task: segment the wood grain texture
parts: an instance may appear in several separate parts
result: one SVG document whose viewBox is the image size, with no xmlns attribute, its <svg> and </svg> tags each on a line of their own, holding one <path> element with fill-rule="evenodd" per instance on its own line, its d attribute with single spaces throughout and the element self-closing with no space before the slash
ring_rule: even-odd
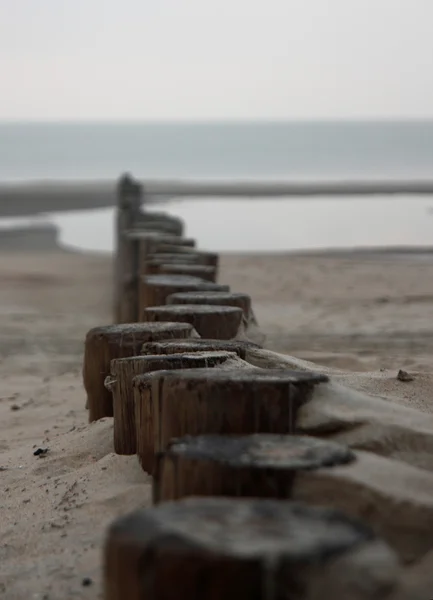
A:
<svg viewBox="0 0 433 600">
<path fill-rule="evenodd" d="M 184 323 L 129 323 L 93 328 L 86 334 L 83 367 L 83 381 L 87 396 L 87 406 L 89 410 L 89 422 L 113 415 L 112 395 L 104 385 L 105 379 L 110 373 L 110 364 L 112 359 L 133 356 L 139 354 L 144 343 L 147 342 L 173 338 L 186 337 L 196 334 L 191 325 Z"/>
</svg>

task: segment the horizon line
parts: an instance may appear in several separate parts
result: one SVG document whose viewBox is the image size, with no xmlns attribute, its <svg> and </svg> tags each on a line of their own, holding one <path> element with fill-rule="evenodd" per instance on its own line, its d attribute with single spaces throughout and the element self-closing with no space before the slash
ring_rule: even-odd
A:
<svg viewBox="0 0 433 600">
<path fill-rule="evenodd" d="M 56 119 L 10 118 L 4 119 L 0 117 L 0 125 L 57 125 L 61 124 L 82 125 L 197 125 L 244 125 L 303 124 L 361 124 L 384 123 L 394 124 L 401 123 L 422 123 L 433 122 L 433 116 L 417 117 L 379 117 L 339 117 L 283 118 L 227 118 L 187 119 L 175 118 L 159 119 L 99 118 L 60 118 Z"/>
</svg>

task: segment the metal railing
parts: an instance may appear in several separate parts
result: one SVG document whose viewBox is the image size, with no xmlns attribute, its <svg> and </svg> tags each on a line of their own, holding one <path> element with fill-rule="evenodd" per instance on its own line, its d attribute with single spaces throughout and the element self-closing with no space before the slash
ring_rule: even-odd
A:
<svg viewBox="0 0 433 600">
<path fill-rule="evenodd" d="M 365 180 L 275 181 L 253 180 L 249 181 L 223 180 L 210 181 L 202 180 L 156 180 L 146 179 L 139 182 L 146 202 L 162 202 L 176 198 L 199 197 L 204 199 L 216 197 L 223 198 L 243 197 L 251 199 L 270 197 L 285 199 L 292 197 L 317 198 L 334 197 L 344 199 L 351 197 L 362 197 L 409 195 L 416 197 L 433 196 L 433 180 Z M 0 213 L 3 217 L 10 216 L 20 216 L 52 212 L 80 210 L 113 207 L 116 203 L 116 180 L 96 182 L 66 182 L 0 185 Z"/>
</svg>

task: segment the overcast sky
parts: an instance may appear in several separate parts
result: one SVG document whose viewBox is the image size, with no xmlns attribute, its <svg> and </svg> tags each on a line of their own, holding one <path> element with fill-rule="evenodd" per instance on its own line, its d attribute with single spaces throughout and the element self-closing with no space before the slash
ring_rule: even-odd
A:
<svg viewBox="0 0 433 600">
<path fill-rule="evenodd" d="M 433 0 L 0 0 L 0 119 L 179 119 L 284 118 L 433 117 Z"/>
</svg>

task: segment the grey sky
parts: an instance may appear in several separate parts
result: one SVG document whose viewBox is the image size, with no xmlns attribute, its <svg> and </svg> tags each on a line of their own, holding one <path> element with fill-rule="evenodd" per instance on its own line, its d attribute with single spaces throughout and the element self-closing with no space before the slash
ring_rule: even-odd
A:
<svg viewBox="0 0 433 600">
<path fill-rule="evenodd" d="M 433 0 L 0 0 L 0 119 L 18 118 L 45 119 L 77 118 L 180 119 L 211 118 L 433 117 Z"/>
</svg>

